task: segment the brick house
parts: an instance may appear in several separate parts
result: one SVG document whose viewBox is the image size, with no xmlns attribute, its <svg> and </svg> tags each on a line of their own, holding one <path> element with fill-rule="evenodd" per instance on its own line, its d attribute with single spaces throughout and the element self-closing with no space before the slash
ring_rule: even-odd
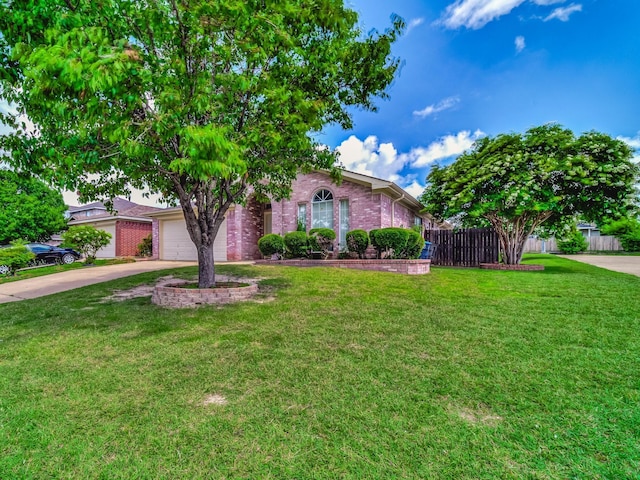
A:
<svg viewBox="0 0 640 480">
<path fill-rule="evenodd" d="M 408 228 L 416 224 L 423 228 L 439 228 L 432 216 L 420 211 L 424 208 L 414 197 L 392 182 L 344 170 L 340 186 L 333 183 L 328 172 L 317 171 L 307 174 L 300 174 L 292 185 L 292 193 L 289 199 L 278 202 L 261 203 L 251 196 L 244 205 L 235 205 L 229 210 L 214 244 L 214 256 L 217 261 L 250 260 L 262 258 L 257 246 L 258 239 L 266 233 L 286 234 L 297 229 L 299 221 L 308 232 L 311 228 L 324 227 L 333 229 L 337 235 L 333 251 L 338 252 L 346 247 L 345 238 L 347 232 L 356 229 L 367 230 L 394 226 Z M 158 227 L 154 234 L 158 240 L 154 256 L 168 260 L 197 260 L 196 250 L 189 237 L 180 207 L 147 214 L 158 221 Z"/>
<path fill-rule="evenodd" d="M 121 198 L 117 197 L 113 200 L 113 213 L 109 212 L 103 203 L 97 202 L 77 207 L 69 207 L 70 220 L 68 226 L 81 225 L 92 225 L 98 229 L 106 231 L 112 235 L 110 244 L 97 252 L 97 258 L 110 258 L 128 256 L 135 256 L 137 252 L 137 247 L 153 230 L 153 220 L 145 215 L 149 213 L 163 210 L 159 208 L 140 205 Z"/>
</svg>

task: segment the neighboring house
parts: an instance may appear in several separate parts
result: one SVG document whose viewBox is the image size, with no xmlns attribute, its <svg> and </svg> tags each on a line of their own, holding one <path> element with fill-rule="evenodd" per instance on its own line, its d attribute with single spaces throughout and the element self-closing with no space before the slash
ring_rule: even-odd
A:
<svg viewBox="0 0 640 480">
<path fill-rule="evenodd" d="M 600 230 L 595 224 L 579 222 L 577 226 L 578 230 L 588 239 L 601 236 Z"/>
<path fill-rule="evenodd" d="M 146 215 L 152 212 L 164 210 L 159 208 L 140 205 L 121 198 L 117 197 L 113 200 L 113 210 L 111 214 L 103 203 L 97 202 L 77 207 L 69 207 L 70 220 L 68 226 L 83 225 L 92 225 L 98 229 L 106 231 L 112 235 L 110 244 L 97 252 L 97 258 L 110 258 L 136 255 L 138 246 L 153 230 L 153 220 Z"/>
<path fill-rule="evenodd" d="M 421 228 L 439 228 L 432 216 L 421 212 L 423 205 L 396 184 L 392 182 L 348 171 L 343 171 L 341 185 L 333 183 L 328 173 L 320 171 L 299 175 L 292 185 L 292 193 L 289 199 L 278 202 L 261 203 L 251 196 L 244 205 L 235 205 L 229 210 L 217 236 L 214 247 L 214 257 L 216 261 L 249 260 L 262 258 L 257 246 L 258 239 L 268 233 L 286 234 L 297 229 L 299 223 L 308 231 L 313 228 L 324 227 L 333 229 L 337 235 L 334 252 L 346 248 L 345 234 L 350 230 L 361 229 L 367 230 L 394 226 L 408 228 L 418 224 Z M 158 227 L 155 233 L 158 239 L 158 248 L 153 254 L 164 260 L 197 260 L 196 249 L 189 236 L 181 209 L 174 208 L 150 213 L 146 216 L 156 219 Z"/>
</svg>

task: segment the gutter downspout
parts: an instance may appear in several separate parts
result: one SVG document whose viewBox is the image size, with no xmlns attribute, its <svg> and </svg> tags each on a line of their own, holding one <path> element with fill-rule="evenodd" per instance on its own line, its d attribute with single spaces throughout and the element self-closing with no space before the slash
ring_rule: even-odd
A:
<svg viewBox="0 0 640 480">
<path fill-rule="evenodd" d="M 405 198 L 405 194 L 403 193 L 400 197 L 395 200 L 392 201 L 391 208 L 391 226 L 394 227 L 395 225 L 395 204 L 399 201 L 404 199 Z"/>
</svg>

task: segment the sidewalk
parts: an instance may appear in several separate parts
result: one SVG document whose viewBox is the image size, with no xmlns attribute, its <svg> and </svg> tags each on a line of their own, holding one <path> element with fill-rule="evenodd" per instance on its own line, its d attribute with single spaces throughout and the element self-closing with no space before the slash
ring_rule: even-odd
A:
<svg viewBox="0 0 640 480">
<path fill-rule="evenodd" d="M 557 255 L 560 257 L 592 265 L 610 270 L 633 275 L 640 276 L 640 256 L 624 255 Z"/>
<path fill-rule="evenodd" d="M 196 266 L 197 262 L 171 261 L 161 261 L 157 260 L 104 266 L 85 267 L 67 271 L 8 283 L 0 285 L 0 303 L 5 303 L 36 298 L 111 280 L 146 272 L 190 266 Z"/>
</svg>

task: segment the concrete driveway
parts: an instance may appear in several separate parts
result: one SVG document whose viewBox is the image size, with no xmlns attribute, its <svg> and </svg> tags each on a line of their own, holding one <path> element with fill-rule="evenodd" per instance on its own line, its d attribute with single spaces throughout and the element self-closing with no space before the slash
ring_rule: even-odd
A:
<svg viewBox="0 0 640 480">
<path fill-rule="evenodd" d="M 612 255 L 572 255 L 568 256 L 564 255 L 559 255 L 560 257 L 581 262 L 614 271 L 640 276 L 640 256 Z"/>
<path fill-rule="evenodd" d="M 196 262 L 168 261 L 144 261 L 138 262 L 105 266 L 85 267 L 54 274 L 2 284 L 0 284 L 0 303 L 5 303 L 36 298 L 77 288 L 137 274 L 152 271 L 198 265 Z"/>
</svg>

